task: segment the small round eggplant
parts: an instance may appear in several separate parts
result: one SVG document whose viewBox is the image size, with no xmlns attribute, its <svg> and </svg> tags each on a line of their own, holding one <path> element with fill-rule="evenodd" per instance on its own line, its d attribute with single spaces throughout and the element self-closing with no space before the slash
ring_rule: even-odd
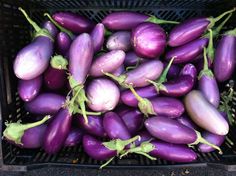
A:
<svg viewBox="0 0 236 176">
<path fill-rule="evenodd" d="M 120 98 L 120 93 L 119 89 L 115 83 L 108 79 L 102 78 L 98 78 L 100 79 L 95 79 L 91 81 L 87 88 L 87 93 L 88 101 L 89 99 L 88 105 L 91 109 L 95 111 L 104 112 L 109 111 L 114 109 L 118 103 Z"/>
<path fill-rule="evenodd" d="M 91 33 L 91 35 L 90 33 L 92 39 L 94 48 L 94 52 L 97 52 L 101 50 L 104 42 L 105 33 L 105 29 L 103 24 L 102 23 L 98 23 L 94 28 Z"/>
<path fill-rule="evenodd" d="M 36 98 L 35 97 L 32 101 L 28 102 L 25 103 L 25 109 L 30 112 L 34 114 L 50 114 L 50 115 L 54 114 L 62 107 L 65 102 L 65 97 L 62 96 L 54 93 L 41 93 L 43 94 L 39 94 Z"/>
<path fill-rule="evenodd" d="M 126 52 L 127 51 L 131 49 L 131 44 L 130 40 L 131 36 L 131 33 L 127 31 L 120 31 L 115 33 L 114 33 L 110 36 L 109 37 L 106 44 L 107 49 L 111 51 L 112 50 L 122 50 Z"/>
<path fill-rule="evenodd" d="M 69 51 L 70 46 L 72 42 L 72 40 L 68 34 L 64 32 L 61 32 L 57 34 L 57 43 L 56 41 L 57 49 L 58 53 L 64 56 L 67 56 Z"/>
<path fill-rule="evenodd" d="M 79 127 L 83 128 L 86 132 L 92 135 L 99 137 L 106 137 L 107 135 L 103 127 L 103 118 L 100 116 L 88 116 L 88 122 L 86 125 L 84 118 L 83 119 L 81 115 L 77 115 L 79 116 L 76 116 L 76 120 Z"/>
<path fill-rule="evenodd" d="M 54 24 L 50 21 L 46 21 L 45 23 L 44 21 L 43 28 L 46 29 L 47 29 L 52 37 L 55 38 L 58 33 L 58 30 Z"/>
<path fill-rule="evenodd" d="M 117 139 L 126 140 L 131 138 L 131 135 L 127 127 L 120 117 L 115 113 L 113 112 L 109 112 L 105 114 L 103 120 L 103 126 L 108 136 L 112 139 Z"/>
<path fill-rule="evenodd" d="M 18 85 L 18 92 L 21 99 L 26 102 L 33 100 L 39 93 L 42 85 L 42 76 L 39 76 L 31 80 L 19 80 Z"/>
<path fill-rule="evenodd" d="M 197 130 L 199 128 L 195 125 L 197 124 L 194 124 L 190 118 L 185 114 L 182 115 L 176 119 L 178 122 L 190 128 Z"/>
<path fill-rule="evenodd" d="M 194 90 L 189 93 L 188 93 L 184 99 L 184 102 L 186 110 L 191 119 L 200 127 L 212 133 L 220 135 L 225 135 L 227 134 L 229 130 L 229 126 L 227 122 L 217 109 L 209 102 L 207 100 L 200 91 Z"/>
<path fill-rule="evenodd" d="M 64 143 L 64 146 L 69 147 L 74 146 L 78 144 L 82 141 L 83 133 L 84 132 L 80 129 L 76 128 L 72 128 L 69 133 Z"/>
<path fill-rule="evenodd" d="M 136 53 L 132 51 L 128 52 L 127 51 L 125 58 L 124 63 L 126 67 L 133 66 L 137 66 L 145 61 L 144 60 L 144 59 L 136 55 Z"/>
<path fill-rule="evenodd" d="M 152 23 L 145 22 L 147 23 L 142 23 L 132 30 L 131 41 L 133 47 L 136 54 L 141 57 L 154 58 L 155 58 L 161 55 L 164 51 L 166 44 L 166 35 L 164 31 L 159 25 Z"/>
<path fill-rule="evenodd" d="M 108 72 L 110 73 L 115 71 L 123 64 L 125 57 L 125 52 L 121 50 L 115 50 L 111 51 L 102 55 L 95 59 L 92 64 L 90 70 L 90 75 L 92 76 L 96 76 L 96 77 L 104 75 L 103 74 L 103 72 Z"/>
</svg>

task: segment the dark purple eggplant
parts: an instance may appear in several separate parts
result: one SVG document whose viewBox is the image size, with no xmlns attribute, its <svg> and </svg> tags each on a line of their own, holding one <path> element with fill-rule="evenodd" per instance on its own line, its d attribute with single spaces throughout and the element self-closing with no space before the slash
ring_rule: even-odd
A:
<svg viewBox="0 0 236 176">
<path fill-rule="evenodd" d="M 111 35 L 109 37 L 106 44 L 107 49 L 111 51 L 112 50 L 122 50 L 126 52 L 127 51 L 131 49 L 131 40 L 130 42 L 131 37 L 131 33 L 127 31 L 120 31 L 115 33 L 114 33 Z"/>
<path fill-rule="evenodd" d="M 196 67 L 192 64 L 186 64 L 181 70 L 180 75 L 189 75 L 193 78 L 196 79 L 197 77 L 197 71 Z"/>
<path fill-rule="evenodd" d="M 179 66 L 177 65 L 171 64 L 171 65 L 167 74 L 167 79 L 173 79 L 177 78 L 181 70 Z M 164 62 L 164 67 L 167 67 L 168 63 L 169 62 Z"/>
<path fill-rule="evenodd" d="M 31 25 L 32 25 L 36 32 L 34 40 L 29 44 L 19 51 L 14 61 L 13 67 L 15 75 L 20 79 L 25 80 L 30 80 L 35 78 L 42 74 L 45 71 L 49 64 L 50 58 L 53 53 L 53 39 L 48 30 L 43 28 L 41 28 L 33 21 L 30 18 L 23 9 L 19 7 L 19 10 L 23 13 L 25 17 Z"/>
<path fill-rule="evenodd" d="M 114 50 L 100 56 L 94 60 L 91 66 L 90 71 L 91 72 L 89 72 L 91 76 L 97 76 L 95 77 L 102 76 L 103 74 L 103 72 L 109 72 L 109 73 L 113 72 L 119 68 L 123 63 L 125 58 L 125 52 L 121 50 Z"/>
<path fill-rule="evenodd" d="M 94 48 L 94 52 L 97 52 L 101 50 L 104 42 L 105 32 L 105 28 L 103 24 L 102 23 L 98 23 L 94 28 L 91 33 L 91 35 L 90 33 L 92 39 Z"/>
<path fill-rule="evenodd" d="M 3 131 L 3 135 L 7 141 L 14 144 L 24 148 L 37 148 L 41 147 L 43 139 L 43 136 L 45 132 L 46 127 L 47 126 L 43 124 L 51 117 L 49 116 L 45 116 L 44 118 L 36 122 L 24 124 L 19 123 L 21 122 L 11 123 L 5 123 L 6 127 L 7 128 Z"/>
<path fill-rule="evenodd" d="M 42 85 L 42 76 L 39 76 L 31 80 L 19 80 L 18 85 L 18 92 L 21 99 L 26 102 L 33 100 L 39 93 Z"/>
<path fill-rule="evenodd" d="M 64 145 L 66 138 L 67 138 L 71 128 L 72 116 L 68 109 L 66 108 L 61 108 L 58 112 L 49 123 L 45 133 L 43 147 L 46 153 L 50 154 L 54 154 L 58 152 Z"/>
<path fill-rule="evenodd" d="M 50 34 L 54 39 L 58 33 L 58 30 L 54 24 L 50 21 L 46 21 L 45 23 L 44 21 L 43 28 L 47 29 Z"/>
<path fill-rule="evenodd" d="M 209 102 L 207 100 L 200 91 L 194 90 L 189 93 L 188 93 L 184 99 L 184 102 L 186 110 L 191 119 L 200 127 L 212 133 L 220 135 L 225 135 L 227 134 L 229 130 L 229 126 L 227 122 L 217 109 Z"/>
<path fill-rule="evenodd" d="M 55 21 L 65 28 L 73 32 L 74 33 L 79 34 L 85 32 L 89 32 L 93 29 L 94 25 L 94 23 L 88 19 L 80 15 L 74 13 L 68 12 L 56 12 L 58 13 L 54 13 L 53 16 L 52 16 Z"/>
<path fill-rule="evenodd" d="M 76 128 L 72 128 L 69 133 L 64 143 L 64 146 L 69 147 L 74 146 L 78 144 L 82 141 L 83 134 L 84 132 L 80 129 Z"/>
<path fill-rule="evenodd" d="M 30 112 L 34 114 L 50 114 L 50 115 L 54 114 L 62 107 L 65 102 L 65 97 L 62 96 L 54 93 L 41 93 L 43 94 L 39 94 L 36 98 L 35 97 L 32 101 L 28 102 L 25 103 L 25 109 Z"/>
<path fill-rule="evenodd" d="M 70 46 L 72 42 L 72 40 L 68 34 L 64 32 L 61 32 L 57 34 L 57 43 L 56 41 L 57 48 L 57 52 L 62 55 L 65 56 L 67 56 L 69 51 Z"/>
<path fill-rule="evenodd" d="M 193 124 L 193 121 L 189 118 L 190 117 L 185 114 L 182 115 L 176 119 L 178 122 L 190 128 L 197 130 L 198 128 L 194 122 Z"/>
<path fill-rule="evenodd" d="M 135 52 L 131 51 L 129 52 L 127 52 L 125 58 L 124 63 L 126 67 L 134 66 L 138 66 L 142 63 L 143 63 L 145 59 L 138 56 L 137 56 Z"/>
<path fill-rule="evenodd" d="M 146 21 L 151 22 L 158 24 L 169 23 L 174 24 L 178 24 L 178 22 L 172 21 L 168 21 L 159 19 L 153 16 L 151 16 L 135 12 L 132 12 L 124 11 L 122 12 L 114 12 L 106 16 L 102 21 L 102 22 L 105 26 L 106 27 L 111 30 L 130 30 L 137 26 L 137 25 Z"/>
<path fill-rule="evenodd" d="M 182 124 L 175 120 L 162 116 L 157 116 L 159 117 L 154 117 L 147 119 L 144 123 L 145 126 L 149 133 L 153 136 L 166 142 L 172 143 L 175 144 L 187 144 L 191 146 L 199 143 L 203 143 L 208 145 L 220 151 L 218 152 L 222 152 L 221 151 L 219 147 L 212 144 L 207 141 L 201 136 L 200 132 L 197 131 Z"/>
<path fill-rule="evenodd" d="M 93 79 L 89 84 L 86 91 L 89 102 L 88 103 L 89 108 L 90 108 L 95 111 L 104 112 L 109 111 L 114 109 L 118 103 L 120 98 L 120 93 L 119 89 L 115 83 L 108 79 L 104 78 Z"/>
<path fill-rule="evenodd" d="M 113 112 L 109 112 L 105 114 L 103 120 L 103 126 L 108 136 L 112 139 L 117 139 L 126 140 L 131 138 L 131 135 L 127 127 L 120 117 L 115 113 Z"/>
<path fill-rule="evenodd" d="M 131 38 L 131 42 L 133 47 L 136 54 L 141 57 L 154 58 L 159 57 L 164 51 L 166 44 L 166 36 L 165 32 L 159 25 L 152 23 L 145 22 L 147 23 L 142 23 L 132 30 Z"/>
<path fill-rule="evenodd" d="M 198 83 L 199 89 L 207 100 L 213 105 L 217 108 L 219 106 L 220 100 L 220 94 L 216 79 L 215 79 L 214 75 L 210 69 L 208 67 L 208 62 L 206 52 L 206 48 L 204 48 L 204 66 L 200 73 L 199 72 L 198 81 L 199 79 Z"/>
<path fill-rule="evenodd" d="M 214 26 L 216 22 L 217 22 L 222 19 L 225 15 L 229 14 L 235 11 L 235 8 L 232 8 L 234 9 L 225 12 L 215 18 L 211 17 L 200 17 L 189 19 L 183 22 L 178 25 L 176 25 L 170 33 L 169 36 L 168 44 L 173 47 L 180 46 L 188 43 L 200 37 L 206 31 Z"/>
<path fill-rule="evenodd" d="M 103 127 L 103 117 L 99 116 L 96 116 L 92 115 L 88 116 L 88 122 L 86 125 L 84 118 L 81 117 L 81 115 L 78 115 L 76 118 L 77 123 L 79 127 L 83 128 L 86 132 L 92 135 L 99 137 L 107 137 L 107 135 Z"/>
</svg>

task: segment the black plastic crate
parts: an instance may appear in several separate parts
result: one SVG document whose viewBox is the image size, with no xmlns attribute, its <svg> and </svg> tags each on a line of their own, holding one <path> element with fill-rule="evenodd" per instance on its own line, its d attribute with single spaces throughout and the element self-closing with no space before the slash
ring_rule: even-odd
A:
<svg viewBox="0 0 236 176">
<path fill-rule="evenodd" d="M 30 35 L 30 26 L 21 13 L 17 10 L 19 6 L 23 7 L 31 16 L 36 22 L 40 23 L 44 20 L 43 13 L 46 12 L 52 13 L 56 11 L 73 11 L 85 16 L 97 22 L 101 20 L 105 15 L 113 11 L 127 10 L 132 11 L 136 11 L 156 16 L 163 19 L 181 21 L 191 17 L 205 15 L 217 15 L 224 11 L 236 6 L 236 0 L 0 0 L 0 104 L 0 136 L 5 127 L 3 122 L 7 121 L 17 121 L 28 114 L 23 107 L 23 103 L 19 98 L 17 91 L 17 80 L 13 73 L 12 64 L 16 54 L 19 50 L 31 40 Z M 87 156 L 83 151 L 81 146 L 62 149 L 57 155 L 48 155 L 42 149 L 34 150 L 25 150 L 14 146 L 2 140 L 0 146 L 0 169 L 14 171 L 25 171 L 29 169 L 52 166 L 74 167 L 85 168 L 98 168 L 103 162 L 94 160 Z M 197 161 L 193 163 L 181 164 L 170 162 L 160 159 L 156 161 L 151 161 L 141 156 L 130 155 L 130 156 L 121 160 L 116 159 L 107 167 L 114 168 L 157 168 L 171 167 L 175 168 L 188 167 L 215 167 L 225 169 L 229 171 L 236 171 L 236 146 L 225 142 L 222 148 L 224 154 L 220 156 L 217 152 L 213 152 L 205 154 L 199 153 Z M 230 129 L 229 137 L 236 145 L 236 127 Z M 225 29 L 236 27 L 235 14 Z M 162 26 L 168 31 L 168 26 Z"/>
</svg>

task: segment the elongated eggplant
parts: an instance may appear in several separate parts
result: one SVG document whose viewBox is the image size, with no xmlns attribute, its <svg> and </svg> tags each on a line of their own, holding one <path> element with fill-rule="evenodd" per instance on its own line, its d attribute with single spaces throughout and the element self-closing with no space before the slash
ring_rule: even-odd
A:
<svg viewBox="0 0 236 176">
<path fill-rule="evenodd" d="M 62 96 L 54 93 L 41 93 L 43 94 L 39 94 L 36 98 L 35 97 L 32 101 L 28 102 L 25 103 L 25 109 L 30 112 L 34 114 L 50 114 L 50 115 L 54 114 L 62 107 L 65 102 L 65 97 Z"/>
<path fill-rule="evenodd" d="M 6 127 L 6 128 L 3 133 L 3 135 L 7 141 L 21 147 L 25 148 L 29 148 L 34 149 L 32 148 L 37 148 L 41 147 L 43 140 L 43 136 L 45 132 L 46 127 L 47 126 L 43 124 L 51 117 L 49 116 L 45 116 L 44 118 L 36 122 L 24 124 L 19 123 L 21 122 L 11 123 L 5 123 Z"/>
<path fill-rule="evenodd" d="M 42 85 L 42 76 L 39 76 L 31 80 L 19 80 L 18 85 L 18 92 L 21 99 L 26 102 L 33 100 L 39 93 Z"/>
<path fill-rule="evenodd" d="M 72 116 L 68 109 L 66 108 L 61 108 L 58 112 L 53 118 L 53 120 L 49 123 L 45 133 L 43 147 L 46 153 L 47 152 L 49 154 L 54 154 L 58 152 L 64 145 L 65 141 L 69 134 L 71 128 Z"/>
<path fill-rule="evenodd" d="M 146 21 L 152 22 L 158 24 L 168 23 L 177 24 L 178 22 L 162 20 L 155 17 L 135 12 L 130 12 L 125 11 L 121 12 L 114 12 L 106 16 L 102 21 L 102 22 L 108 29 L 115 30 L 130 30 L 137 26 L 139 24 Z"/>
<path fill-rule="evenodd" d="M 103 117 L 99 116 L 96 116 L 92 115 L 88 116 L 88 123 L 85 123 L 85 121 L 82 117 L 81 119 L 81 115 L 78 115 L 76 118 L 77 123 L 79 127 L 83 128 L 86 132 L 92 135 L 99 137 L 107 137 L 107 135 L 103 127 Z"/>
<path fill-rule="evenodd" d="M 54 24 L 50 21 L 46 21 L 45 23 L 44 21 L 43 28 L 47 29 L 50 34 L 54 39 L 58 33 L 58 30 Z"/>
<path fill-rule="evenodd" d="M 80 129 L 76 128 L 72 128 L 69 133 L 64 143 L 64 146 L 69 147 L 74 146 L 78 144 L 82 141 L 83 134 L 84 132 Z"/>
<path fill-rule="evenodd" d="M 94 23 L 88 19 L 80 15 L 74 13 L 68 12 L 57 12 L 59 13 L 54 13 L 53 16 L 52 16 L 55 21 L 65 28 L 73 32 L 74 33 L 79 34 L 85 32 L 90 32 L 94 26 Z"/>
<path fill-rule="evenodd" d="M 114 33 L 110 36 L 109 37 L 107 41 L 106 46 L 108 50 L 120 50 L 127 51 L 131 49 L 131 33 L 127 31 L 121 31 Z"/>
<path fill-rule="evenodd" d="M 115 83 L 108 79 L 104 78 L 98 78 L 100 79 L 95 79 L 91 81 L 87 88 L 87 96 L 89 101 L 88 105 L 92 110 L 97 111 L 104 112 L 112 110 L 115 108 L 119 101 L 120 96 L 120 92 L 119 89 Z"/>
<path fill-rule="evenodd" d="M 56 41 L 57 48 L 57 52 L 62 55 L 66 57 L 67 57 L 71 43 L 72 43 L 72 40 L 68 34 L 64 32 L 61 32 L 57 34 L 57 40 L 56 38 L 57 42 Z"/>
<path fill-rule="evenodd" d="M 154 58 L 159 57 L 164 51 L 166 44 L 166 35 L 164 31 L 159 25 L 153 23 L 149 23 L 145 22 L 147 23 L 142 23 L 132 30 L 131 41 L 133 47 L 136 54 L 141 57 Z"/>
<path fill-rule="evenodd" d="M 192 41 L 195 39 L 199 38 L 206 30 L 212 28 L 215 24 L 217 22 L 221 19 L 226 15 L 235 11 L 235 7 L 234 9 L 227 11 L 215 18 L 211 17 L 200 17 L 189 19 L 175 26 L 171 31 L 169 35 L 169 37 L 168 44 L 173 47 L 180 46 Z"/>
<path fill-rule="evenodd" d="M 178 122 L 190 128 L 197 130 L 198 128 L 189 117 L 190 116 L 188 116 L 185 114 L 182 115 L 176 119 Z"/>
<path fill-rule="evenodd" d="M 145 59 L 138 56 L 137 56 L 135 52 L 131 51 L 129 52 L 127 52 L 125 58 L 124 63 L 126 67 L 133 66 L 138 66 L 145 61 Z"/>
<path fill-rule="evenodd" d="M 91 33 L 91 35 L 90 33 L 92 39 L 94 48 L 94 52 L 97 52 L 101 50 L 104 42 L 105 33 L 105 29 L 103 24 L 102 23 L 98 23 L 94 28 Z"/>
<path fill-rule="evenodd" d="M 196 67 L 192 64 L 186 64 L 181 70 L 180 75 L 189 75 L 193 78 L 196 79 L 197 77 L 197 71 Z"/>
<path fill-rule="evenodd" d="M 115 71 L 123 64 L 125 57 L 125 52 L 121 50 L 114 50 L 100 56 L 94 60 L 91 66 L 90 71 L 91 72 L 89 72 L 91 76 L 102 76 L 103 74 L 103 72 L 108 72 L 110 73 Z"/>
<path fill-rule="evenodd" d="M 220 135 L 225 135 L 227 134 L 229 130 L 229 126 L 227 122 L 217 109 L 209 102 L 207 100 L 200 91 L 194 90 L 189 93 L 188 93 L 184 99 L 184 102 L 186 110 L 191 119 L 200 127 L 212 133 Z"/>
<path fill-rule="evenodd" d="M 53 39 L 48 30 L 46 29 L 40 28 L 35 22 L 31 20 L 24 10 L 20 7 L 19 9 L 24 15 L 30 24 L 32 25 L 36 32 L 35 36 L 36 36 L 32 42 L 19 51 L 14 61 L 13 66 L 14 72 L 16 76 L 20 79 L 25 80 L 30 80 L 35 78 L 42 74 L 45 71 L 49 64 L 50 58 L 53 53 Z"/>
</svg>

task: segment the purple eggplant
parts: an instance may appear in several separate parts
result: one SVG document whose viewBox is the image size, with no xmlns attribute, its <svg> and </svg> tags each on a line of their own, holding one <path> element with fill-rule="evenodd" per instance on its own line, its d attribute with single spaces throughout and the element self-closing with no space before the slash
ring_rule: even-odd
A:
<svg viewBox="0 0 236 176">
<path fill-rule="evenodd" d="M 54 114 L 62 107 L 65 102 L 65 97 L 62 96 L 54 93 L 41 93 L 43 94 L 39 94 L 36 98 L 35 97 L 32 101 L 28 102 L 25 103 L 25 109 L 30 112 L 34 114 Z"/>
<path fill-rule="evenodd" d="M 80 129 L 76 128 L 72 128 L 69 133 L 64 143 L 64 146 L 69 147 L 74 146 L 78 144 L 82 141 L 83 133 L 84 132 Z"/>
<path fill-rule="evenodd" d="M 214 134 L 209 132 L 204 131 L 202 134 L 202 137 L 211 143 L 215 145 L 220 147 L 223 143 L 225 140 L 225 136 L 219 135 Z M 198 150 L 203 153 L 206 153 L 214 151 L 215 149 L 205 144 L 199 144 L 198 146 Z"/>
<path fill-rule="evenodd" d="M 217 109 L 209 102 L 207 100 L 200 91 L 194 90 L 189 93 L 188 93 L 184 99 L 184 102 L 186 110 L 188 114 L 193 121 L 195 123 L 200 127 L 212 133 L 219 135 L 225 135 L 227 134 L 229 130 L 229 126 L 227 122 Z"/>
<path fill-rule="evenodd" d="M 125 58 L 125 52 L 121 50 L 115 50 L 111 51 L 102 55 L 95 59 L 95 60 L 92 64 L 90 70 L 90 75 L 92 76 L 96 76 L 96 77 L 104 75 L 103 74 L 103 72 L 109 72 L 109 73 L 113 72 L 119 68 L 123 63 Z"/>
<path fill-rule="evenodd" d="M 33 100 L 39 93 L 42 85 L 42 76 L 39 76 L 31 80 L 19 80 L 18 85 L 18 92 L 21 99 L 26 102 Z"/>
<path fill-rule="evenodd" d="M 112 110 L 115 108 L 119 101 L 120 96 L 120 92 L 119 89 L 115 83 L 108 79 L 104 78 L 98 78 L 100 79 L 95 79 L 91 81 L 87 88 L 87 96 L 89 101 L 88 104 L 89 108 L 90 108 L 95 111 L 104 112 Z"/>
<path fill-rule="evenodd" d="M 167 79 L 172 79 L 177 78 L 180 72 L 181 71 L 179 66 L 177 65 L 172 64 L 169 69 L 169 70 L 167 74 Z M 164 67 L 167 67 L 168 63 L 166 62 L 164 62 Z"/>
<path fill-rule="evenodd" d="M 204 66 L 200 73 L 199 74 L 198 78 L 199 82 L 198 83 L 199 89 L 207 100 L 213 105 L 217 108 L 219 106 L 220 100 L 220 95 L 219 90 L 216 79 L 215 79 L 214 75 L 210 69 L 208 67 L 208 62 L 206 53 L 206 49 L 204 47 Z"/>
<path fill-rule="evenodd" d="M 178 22 L 162 20 L 155 17 L 135 12 L 130 12 L 124 11 L 122 12 L 114 12 L 106 16 L 102 21 L 102 22 L 105 26 L 106 27 L 111 30 L 130 30 L 137 26 L 137 25 L 146 21 L 147 21 L 159 24 L 168 23 L 177 24 Z"/>
<path fill-rule="evenodd" d="M 131 135 L 127 127 L 120 117 L 115 113 L 113 112 L 109 112 L 105 114 L 103 120 L 103 126 L 108 136 L 112 139 L 117 139 L 126 140 L 131 138 Z"/>
<path fill-rule="evenodd" d="M 41 147 L 43 140 L 43 136 L 45 132 L 46 127 L 47 126 L 43 124 L 51 117 L 49 116 L 45 116 L 44 118 L 36 122 L 24 124 L 19 123 L 21 122 L 13 123 L 9 123 L 11 124 L 5 123 L 6 127 L 6 128 L 3 133 L 3 135 L 6 139 L 9 142 L 21 147 L 26 148 L 37 148 Z"/>
<path fill-rule="evenodd" d="M 86 125 L 84 118 L 81 117 L 81 115 L 78 115 L 76 119 L 77 121 L 78 126 L 82 128 L 88 133 L 95 136 L 100 137 L 106 137 L 107 135 L 105 131 L 104 132 L 103 123 L 103 118 L 100 116 L 96 116 L 92 115 L 88 116 L 88 122 Z"/>
<path fill-rule="evenodd" d="M 46 21 L 45 23 L 44 21 L 43 28 L 47 29 L 52 37 L 55 38 L 58 33 L 58 30 L 54 24 L 50 21 Z"/>
<path fill-rule="evenodd" d="M 88 19 L 80 15 L 74 13 L 68 12 L 59 12 L 54 14 L 53 15 L 53 19 L 62 26 L 67 29 L 73 32 L 74 33 L 79 34 L 85 32 L 89 32 L 93 29 L 94 25 L 94 23 Z"/>
<path fill-rule="evenodd" d="M 190 117 L 185 114 L 182 115 L 176 119 L 178 122 L 190 128 L 197 130 L 198 128 L 194 122 L 193 124 L 193 121 L 189 118 Z"/>
<path fill-rule="evenodd" d="M 196 79 L 197 77 L 197 71 L 196 67 L 192 64 L 188 63 L 190 64 L 186 64 L 181 70 L 180 75 L 189 75 L 193 78 Z"/>
<path fill-rule="evenodd" d="M 214 26 L 216 22 L 217 22 L 221 19 L 226 15 L 231 13 L 235 11 L 235 7 L 234 9 L 227 11 L 215 18 L 211 17 L 201 17 L 189 19 L 185 21 L 178 25 L 176 25 L 170 33 L 169 36 L 168 44 L 173 47 L 180 46 L 188 43 L 200 37 L 206 31 Z"/>
<path fill-rule="evenodd" d="M 36 36 L 32 42 L 19 51 L 14 61 L 13 67 L 15 75 L 20 79 L 25 80 L 30 80 L 35 78 L 42 74 L 45 71 L 49 64 L 50 58 L 53 53 L 53 39 L 48 30 L 40 28 L 35 22 L 33 22 L 22 8 L 18 8 L 24 15 L 30 24 L 32 25 L 36 32 Z"/>
<path fill-rule="evenodd" d="M 106 44 L 107 49 L 111 51 L 112 50 L 120 50 L 127 51 L 131 49 L 131 43 L 130 41 L 131 37 L 131 33 L 127 31 L 121 31 L 114 33 L 110 36 L 109 37 Z"/>
<path fill-rule="evenodd" d="M 140 144 L 147 141 L 151 141 L 153 138 L 150 134 L 150 133 L 145 130 L 146 131 L 141 131 L 136 134 L 139 136 L 139 139 L 138 139 L 134 142 L 135 146 L 140 146 Z"/>
<path fill-rule="evenodd" d="M 43 147 L 46 153 L 50 154 L 54 154 L 58 152 L 64 145 L 66 138 L 67 138 L 71 128 L 72 116 L 68 109 L 66 108 L 61 108 L 58 112 L 53 118 L 53 120 L 49 123 L 45 133 L 43 145 Z"/>
<path fill-rule="evenodd" d="M 197 131 L 182 124 L 175 120 L 162 116 L 157 116 L 159 117 L 154 117 L 147 119 L 144 123 L 145 126 L 149 133 L 153 136 L 163 141 L 175 144 L 185 144 L 194 145 L 199 143 L 203 143 L 215 148 L 221 152 L 220 148 L 219 147 L 212 144 L 207 141 L 201 136 L 200 132 Z"/>
<path fill-rule="evenodd" d="M 68 34 L 64 32 L 61 32 L 57 34 L 57 43 L 56 41 L 57 49 L 58 53 L 64 56 L 67 56 L 70 46 L 72 42 L 72 40 Z"/>
<path fill-rule="evenodd" d="M 94 52 L 97 52 L 101 50 L 104 42 L 105 33 L 105 29 L 103 24 L 102 23 L 98 23 L 94 28 L 91 33 L 91 35 L 90 33 L 92 39 L 94 48 Z"/>
<path fill-rule="evenodd" d="M 128 52 L 127 51 L 126 56 L 124 62 L 124 64 L 126 67 L 127 72 L 128 70 L 137 68 L 140 64 L 146 61 L 147 59 L 142 58 L 136 55 L 136 53 L 132 51 Z"/>
<path fill-rule="evenodd" d="M 218 82 L 223 82 L 227 80 L 230 79 L 234 71 L 236 63 L 236 28 L 232 30 L 225 33 L 219 43 L 217 47 L 216 52 L 214 64 L 214 74 Z"/>
<path fill-rule="evenodd" d="M 111 73 L 115 76 L 119 76 L 125 72 L 125 69 L 123 64 L 114 71 Z"/>
<path fill-rule="evenodd" d="M 125 112 L 124 114 L 120 116 L 127 128 L 131 135 L 135 135 L 143 126 L 143 120 L 144 122 L 143 114 L 139 111 L 136 109 L 132 110 L 130 110 Z"/>
<path fill-rule="evenodd" d="M 131 41 L 133 47 L 136 54 L 141 57 L 154 58 L 159 57 L 164 51 L 166 44 L 166 36 L 165 32 L 159 25 L 152 23 L 151 23 L 145 22 L 147 23 L 142 23 L 132 30 Z"/>
</svg>

